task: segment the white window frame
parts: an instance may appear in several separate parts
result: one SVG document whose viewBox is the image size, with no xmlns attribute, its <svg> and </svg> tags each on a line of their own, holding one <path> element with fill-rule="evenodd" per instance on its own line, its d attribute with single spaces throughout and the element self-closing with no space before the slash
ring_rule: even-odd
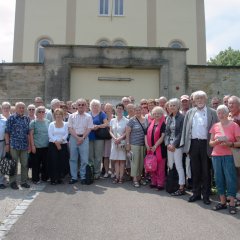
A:
<svg viewBox="0 0 240 240">
<path fill-rule="evenodd" d="M 99 16 L 109 16 L 109 9 L 110 5 L 109 2 L 111 0 L 99 0 Z M 101 4 L 103 4 L 102 10 L 103 8 L 103 13 L 101 13 Z M 105 11 L 106 5 L 107 7 L 107 14 Z"/>
<path fill-rule="evenodd" d="M 112 0 L 114 1 L 113 8 L 113 15 L 116 16 L 124 16 L 124 0 Z M 117 13 L 115 10 L 116 4 L 117 6 Z M 121 6 L 122 4 L 122 13 L 120 12 Z"/>
</svg>

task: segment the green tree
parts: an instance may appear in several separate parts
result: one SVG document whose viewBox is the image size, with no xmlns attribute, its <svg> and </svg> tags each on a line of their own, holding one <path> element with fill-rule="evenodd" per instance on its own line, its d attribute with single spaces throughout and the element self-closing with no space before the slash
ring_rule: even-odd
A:
<svg viewBox="0 0 240 240">
<path fill-rule="evenodd" d="M 208 61 L 208 65 L 213 65 L 230 66 L 240 66 L 240 51 L 238 50 L 233 50 L 230 46 L 229 48 L 223 51 L 220 51 L 220 52 L 216 57 L 212 58 Z"/>
</svg>

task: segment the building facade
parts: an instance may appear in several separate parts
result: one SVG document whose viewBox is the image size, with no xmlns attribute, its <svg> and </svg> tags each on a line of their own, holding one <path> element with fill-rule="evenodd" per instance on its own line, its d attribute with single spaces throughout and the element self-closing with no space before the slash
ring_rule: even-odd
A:
<svg viewBox="0 0 240 240">
<path fill-rule="evenodd" d="M 74 45 L 126 46 L 147 47 L 161 47 L 188 48 L 187 59 L 187 64 L 206 64 L 206 58 L 205 17 L 204 8 L 204 0 L 101 0 L 38 0 L 16 0 L 15 33 L 14 43 L 13 62 L 44 62 L 44 46 L 49 44 Z"/>
</svg>

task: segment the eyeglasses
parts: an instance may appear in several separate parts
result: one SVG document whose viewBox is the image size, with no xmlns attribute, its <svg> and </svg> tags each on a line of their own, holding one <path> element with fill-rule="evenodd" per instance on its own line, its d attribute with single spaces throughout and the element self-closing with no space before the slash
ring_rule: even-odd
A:
<svg viewBox="0 0 240 240">
<path fill-rule="evenodd" d="M 85 104 L 78 104 L 78 106 L 85 106 Z"/>
<path fill-rule="evenodd" d="M 71 109 L 76 110 L 77 108 L 72 107 L 74 108 Z"/>
<path fill-rule="evenodd" d="M 35 111 L 35 109 L 27 109 L 30 111 Z"/>
<path fill-rule="evenodd" d="M 45 111 L 38 111 L 38 113 L 45 113 Z"/>
</svg>

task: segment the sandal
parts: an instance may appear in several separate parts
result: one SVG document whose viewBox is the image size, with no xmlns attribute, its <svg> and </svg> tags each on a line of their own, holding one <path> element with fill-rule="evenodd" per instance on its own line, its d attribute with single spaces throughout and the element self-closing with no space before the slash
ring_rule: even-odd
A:
<svg viewBox="0 0 240 240">
<path fill-rule="evenodd" d="M 229 213 L 232 214 L 232 215 L 237 213 L 237 210 L 235 206 L 229 206 Z"/>
<path fill-rule="evenodd" d="M 219 203 L 217 205 L 212 208 L 212 210 L 216 211 L 226 209 L 227 207 L 226 202 L 225 204 Z"/>
<path fill-rule="evenodd" d="M 133 184 L 134 187 L 139 188 L 140 186 L 139 182 L 138 181 L 134 181 Z"/>
<path fill-rule="evenodd" d="M 183 189 L 178 189 L 178 190 L 172 193 L 171 192 L 171 196 L 181 196 L 185 194 L 185 190 Z"/>
<path fill-rule="evenodd" d="M 119 179 L 115 178 L 112 182 L 113 184 L 117 184 L 119 181 Z"/>
<path fill-rule="evenodd" d="M 120 184 L 124 183 L 123 182 L 123 179 L 121 177 L 118 182 Z"/>
</svg>

